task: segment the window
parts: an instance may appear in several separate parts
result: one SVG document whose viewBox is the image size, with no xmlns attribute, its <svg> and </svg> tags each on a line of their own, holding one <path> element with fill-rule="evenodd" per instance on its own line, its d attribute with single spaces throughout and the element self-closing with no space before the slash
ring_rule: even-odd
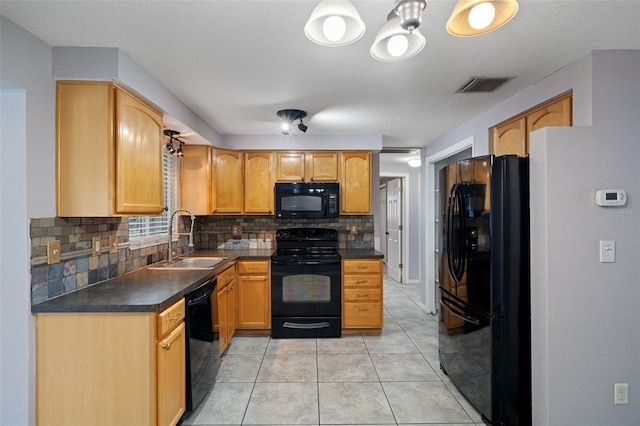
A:
<svg viewBox="0 0 640 426">
<path fill-rule="evenodd" d="M 169 224 L 170 214 L 177 209 L 177 201 L 178 197 L 177 190 L 177 178 L 178 158 L 170 154 L 166 151 L 163 151 L 163 178 L 165 210 L 160 216 L 135 216 L 129 217 L 129 239 L 131 243 L 131 248 L 139 248 L 153 245 L 165 242 Z"/>
</svg>

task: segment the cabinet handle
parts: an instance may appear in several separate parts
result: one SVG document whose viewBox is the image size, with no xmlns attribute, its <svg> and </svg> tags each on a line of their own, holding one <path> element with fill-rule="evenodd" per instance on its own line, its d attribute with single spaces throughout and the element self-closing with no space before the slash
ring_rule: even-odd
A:
<svg viewBox="0 0 640 426">
<path fill-rule="evenodd" d="M 364 265 L 358 265 L 357 268 L 360 269 L 368 269 L 368 266 Z"/>
<path fill-rule="evenodd" d="M 171 347 L 171 343 L 165 343 L 162 347 L 162 349 L 169 351 Z"/>
<path fill-rule="evenodd" d="M 358 294 L 358 297 L 368 297 L 368 294 Z"/>
<path fill-rule="evenodd" d="M 362 311 L 368 311 L 368 308 L 360 308 L 357 310 Z"/>
<path fill-rule="evenodd" d="M 176 321 L 180 319 L 181 317 L 181 313 L 179 312 L 173 317 L 169 317 L 169 320 L 172 321 Z"/>
<path fill-rule="evenodd" d="M 368 280 L 357 280 L 357 284 L 363 284 L 368 283 Z"/>
</svg>

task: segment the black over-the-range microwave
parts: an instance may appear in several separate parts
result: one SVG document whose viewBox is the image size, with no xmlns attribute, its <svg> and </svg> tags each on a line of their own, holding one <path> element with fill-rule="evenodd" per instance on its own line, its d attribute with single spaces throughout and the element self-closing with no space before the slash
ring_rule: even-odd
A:
<svg viewBox="0 0 640 426">
<path fill-rule="evenodd" d="M 301 182 L 295 182 L 291 183 L 275 183 L 275 217 L 280 218 L 330 218 L 339 216 L 339 183 Z"/>
</svg>

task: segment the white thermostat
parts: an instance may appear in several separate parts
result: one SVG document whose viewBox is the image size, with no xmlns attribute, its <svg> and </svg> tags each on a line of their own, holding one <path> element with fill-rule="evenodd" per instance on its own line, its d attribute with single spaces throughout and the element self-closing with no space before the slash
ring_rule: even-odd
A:
<svg viewBox="0 0 640 426">
<path fill-rule="evenodd" d="M 596 191 L 596 204 L 600 206 L 606 207 L 613 206 L 624 206 L 627 200 L 627 196 L 626 191 L 619 189 L 605 189 Z"/>
</svg>

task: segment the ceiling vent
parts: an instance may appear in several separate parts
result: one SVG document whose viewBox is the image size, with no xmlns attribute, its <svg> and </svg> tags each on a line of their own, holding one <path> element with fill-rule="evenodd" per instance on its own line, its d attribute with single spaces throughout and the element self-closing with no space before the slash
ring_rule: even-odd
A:
<svg viewBox="0 0 640 426">
<path fill-rule="evenodd" d="M 492 92 L 494 91 L 505 83 L 514 77 L 485 78 L 487 77 L 473 77 L 465 83 L 459 88 L 457 89 L 455 93 L 471 93 Z"/>
</svg>

